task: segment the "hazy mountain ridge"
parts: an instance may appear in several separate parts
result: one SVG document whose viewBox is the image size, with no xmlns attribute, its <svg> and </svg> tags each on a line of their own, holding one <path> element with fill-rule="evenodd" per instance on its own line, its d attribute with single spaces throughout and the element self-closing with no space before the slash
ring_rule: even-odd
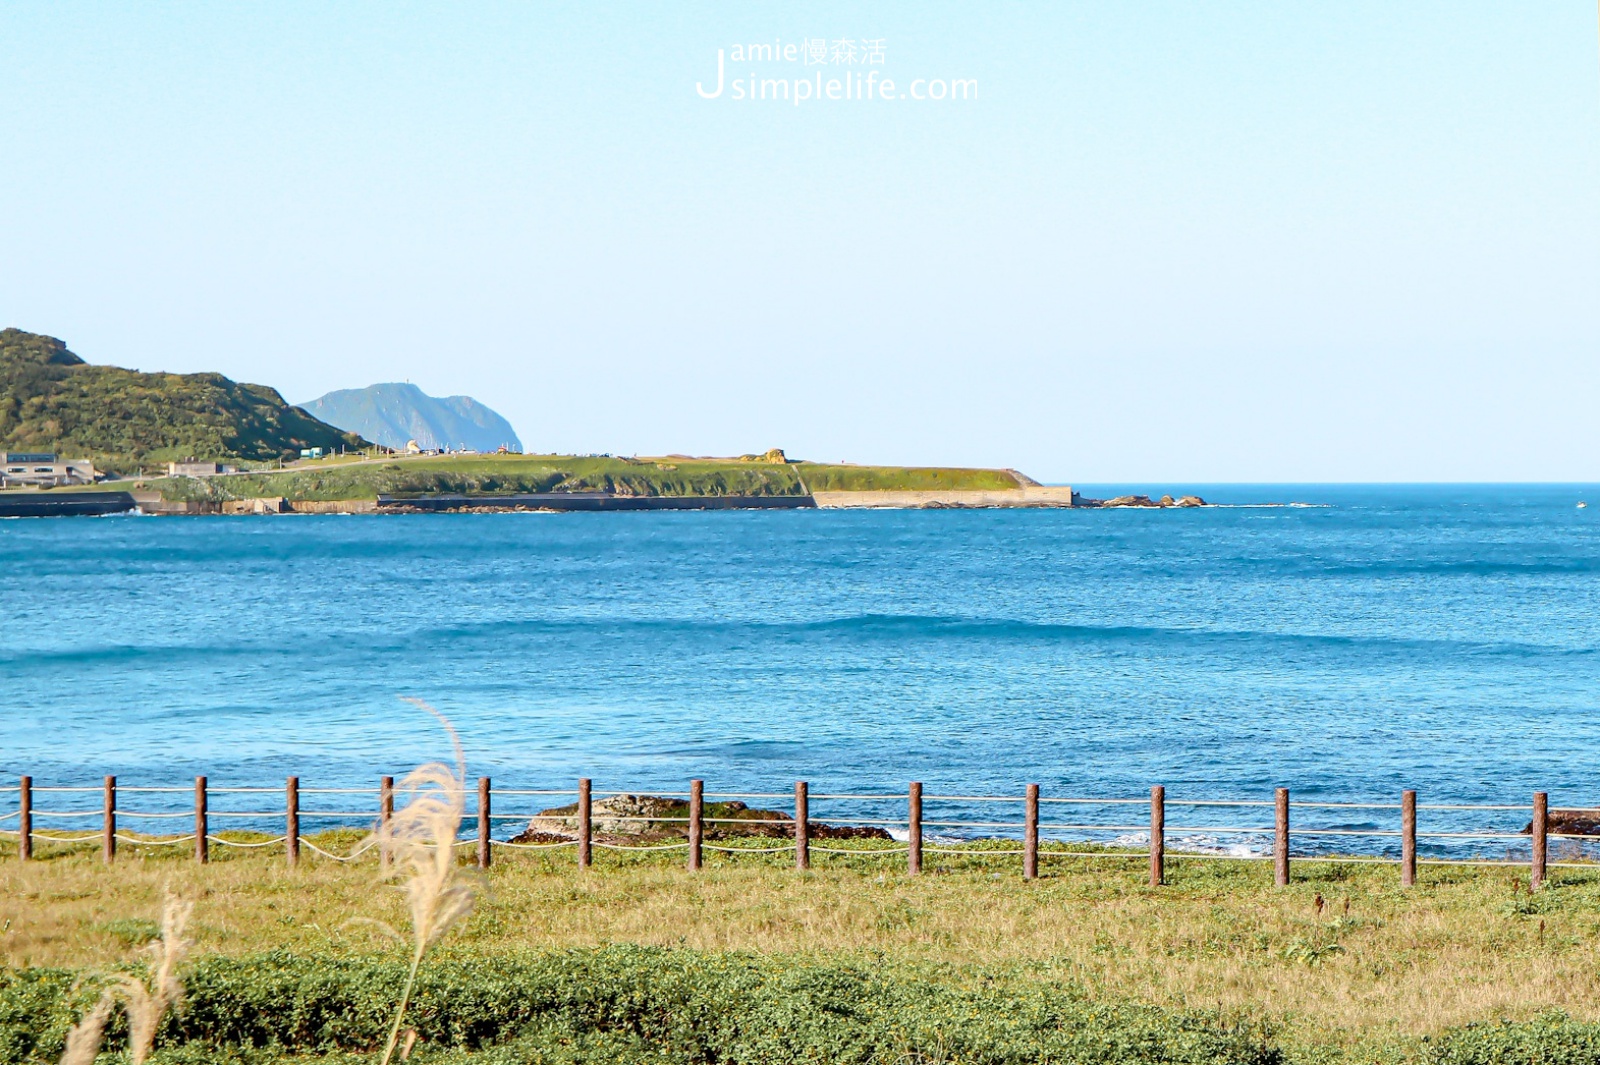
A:
<svg viewBox="0 0 1600 1065">
<path fill-rule="evenodd" d="M 301 405 L 322 420 L 391 448 L 401 449 L 412 439 L 425 449 L 449 448 L 493 451 L 504 445 L 519 452 L 523 446 L 507 419 L 470 396 L 431 397 L 411 383 L 378 383 L 361 389 L 337 390 Z"/>
<path fill-rule="evenodd" d="M 261 461 L 298 456 L 301 448 L 357 449 L 369 446 L 366 440 L 340 430 L 287 403 L 277 391 L 267 386 L 236 382 L 218 373 L 147 373 L 114 366 L 88 364 L 57 338 L 10 328 L 0 330 L 0 450 L 42 450 L 95 459 L 112 470 L 145 460 L 233 458 Z"/>
</svg>

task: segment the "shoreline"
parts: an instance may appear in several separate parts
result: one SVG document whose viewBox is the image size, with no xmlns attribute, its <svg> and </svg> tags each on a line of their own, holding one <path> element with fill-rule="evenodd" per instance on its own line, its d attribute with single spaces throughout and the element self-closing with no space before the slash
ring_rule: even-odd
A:
<svg viewBox="0 0 1600 1065">
<path fill-rule="evenodd" d="M 559 492 L 504 494 L 447 493 L 418 496 L 379 495 L 376 499 L 293 500 L 283 496 L 249 497 L 224 500 L 169 500 L 159 492 L 100 490 L 37 490 L 0 493 L 0 517 L 99 516 L 135 511 L 150 516 L 248 516 L 301 514 L 384 514 L 723 510 L 1004 509 L 1190 509 L 1211 506 L 1198 496 L 1164 497 L 1126 496 L 1105 500 L 1085 498 L 1069 486 L 1026 485 L 1014 489 L 821 491 L 790 495 L 635 495 L 607 492 Z"/>
</svg>

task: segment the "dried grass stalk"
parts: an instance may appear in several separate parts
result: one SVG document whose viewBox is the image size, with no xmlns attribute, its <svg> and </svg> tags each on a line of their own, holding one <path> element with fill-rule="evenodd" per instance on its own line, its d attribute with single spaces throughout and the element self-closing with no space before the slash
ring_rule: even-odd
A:
<svg viewBox="0 0 1600 1065">
<path fill-rule="evenodd" d="M 94 1065 L 104 1038 L 104 1030 L 115 1005 L 113 995 L 108 991 L 102 995 L 95 1005 L 67 1034 L 64 1053 L 60 1060 L 60 1065 Z"/>
<path fill-rule="evenodd" d="M 92 1065 L 102 1045 L 105 1027 L 117 1001 L 121 1000 L 129 1019 L 129 1051 L 132 1065 L 143 1065 L 150 1055 L 160 1023 L 167 1013 L 181 1005 L 185 993 L 177 972 L 191 946 L 186 934 L 193 904 L 168 892 L 164 899 L 159 937 L 145 948 L 151 958 L 151 971 L 147 980 L 128 974 L 118 974 L 93 1008 L 68 1034 L 61 1065 Z"/>
<path fill-rule="evenodd" d="M 439 720 L 450 736 L 455 756 L 455 766 L 435 762 L 416 768 L 401 781 L 397 789 L 409 798 L 373 836 L 387 861 L 385 879 L 399 879 L 408 901 L 413 951 L 409 972 L 382 1058 L 382 1065 L 392 1062 L 420 966 L 429 948 L 470 914 L 475 898 L 475 886 L 455 862 L 455 849 L 465 808 L 466 778 L 465 757 L 458 735 L 444 715 L 420 700 L 407 699 Z"/>
<path fill-rule="evenodd" d="M 148 982 L 127 975 L 117 982 L 128 1013 L 130 1030 L 130 1056 L 132 1065 L 142 1065 L 152 1050 L 158 1028 L 165 1015 L 182 1004 L 185 991 L 176 971 L 187 956 L 190 944 L 185 934 L 194 904 L 168 893 L 164 901 L 161 923 L 161 935 L 146 948 L 152 959 L 151 972 Z"/>
</svg>

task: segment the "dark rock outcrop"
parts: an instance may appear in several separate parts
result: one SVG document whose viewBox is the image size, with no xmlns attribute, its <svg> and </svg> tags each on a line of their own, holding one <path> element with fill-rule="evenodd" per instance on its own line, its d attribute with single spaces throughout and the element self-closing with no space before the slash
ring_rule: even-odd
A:
<svg viewBox="0 0 1600 1065">
<path fill-rule="evenodd" d="M 1600 809 L 1549 809 L 1547 815 L 1546 831 L 1551 834 L 1570 835 L 1600 836 Z M 1532 834 L 1532 823 L 1530 822 L 1521 830 L 1522 834 Z"/>
<path fill-rule="evenodd" d="M 1074 505 L 1079 507 L 1098 508 L 1149 508 L 1154 509 L 1203 507 L 1207 505 L 1203 499 L 1195 494 L 1174 498 L 1171 494 L 1162 496 L 1159 500 L 1152 500 L 1148 495 L 1125 495 L 1103 500 L 1080 497 Z"/>
<path fill-rule="evenodd" d="M 616 843 L 645 843 L 685 838 L 688 833 L 689 802 L 680 798 L 630 794 L 609 797 L 591 803 L 591 829 L 594 840 Z M 704 802 L 702 815 L 703 838 L 710 841 L 740 837 L 793 838 L 794 826 L 792 815 L 777 811 L 750 808 L 744 801 Z M 576 803 L 543 811 L 531 819 L 526 830 L 511 841 L 515 843 L 554 843 L 575 839 L 579 828 Z M 834 826 L 810 820 L 807 833 L 811 839 L 890 839 L 889 833 L 875 826 Z"/>
</svg>

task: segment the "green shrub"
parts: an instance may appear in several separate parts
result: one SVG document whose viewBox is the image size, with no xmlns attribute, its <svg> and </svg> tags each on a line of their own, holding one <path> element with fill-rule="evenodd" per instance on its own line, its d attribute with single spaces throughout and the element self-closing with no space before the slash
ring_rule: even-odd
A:
<svg viewBox="0 0 1600 1065">
<path fill-rule="evenodd" d="M 1600 1065 L 1600 1025 L 1575 1022 L 1562 1013 L 1551 1013 L 1527 1022 L 1503 1022 L 1496 1024 L 1474 1024 L 1451 1030 L 1427 1044 L 1423 1060 L 1429 1065 Z"/>
<path fill-rule="evenodd" d="M 835 1063 L 966 1062 L 982 1065 L 1141 1063 L 1277 1063 L 1281 1057 L 1260 1029 L 1206 1013 L 1087 1001 L 1069 985 L 1040 977 L 887 964 L 865 967 L 839 963 L 621 946 L 596 950 L 509 955 L 489 961 L 440 960 L 425 968 L 408 1020 L 429 1049 L 455 1048 L 432 1061 L 470 1060 L 477 1065 L 598 1062 L 713 1063 L 756 1065 L 797 1062 Z M 162 1030 L 160 1062 L 271 1061 L 281 1054 L 342 1054 L 379 1046 L 406 970 L 400 960 L 314 958 L 277 953 L 244 958 L 211 956 L 187 973 L 188 1006 Z M 73 974 L 55 970 L 22 970 L 0 976 L 0 1063 L 54 1062 L 64 1032 L 86 995 L 73 993 Z"/>
</svg>

